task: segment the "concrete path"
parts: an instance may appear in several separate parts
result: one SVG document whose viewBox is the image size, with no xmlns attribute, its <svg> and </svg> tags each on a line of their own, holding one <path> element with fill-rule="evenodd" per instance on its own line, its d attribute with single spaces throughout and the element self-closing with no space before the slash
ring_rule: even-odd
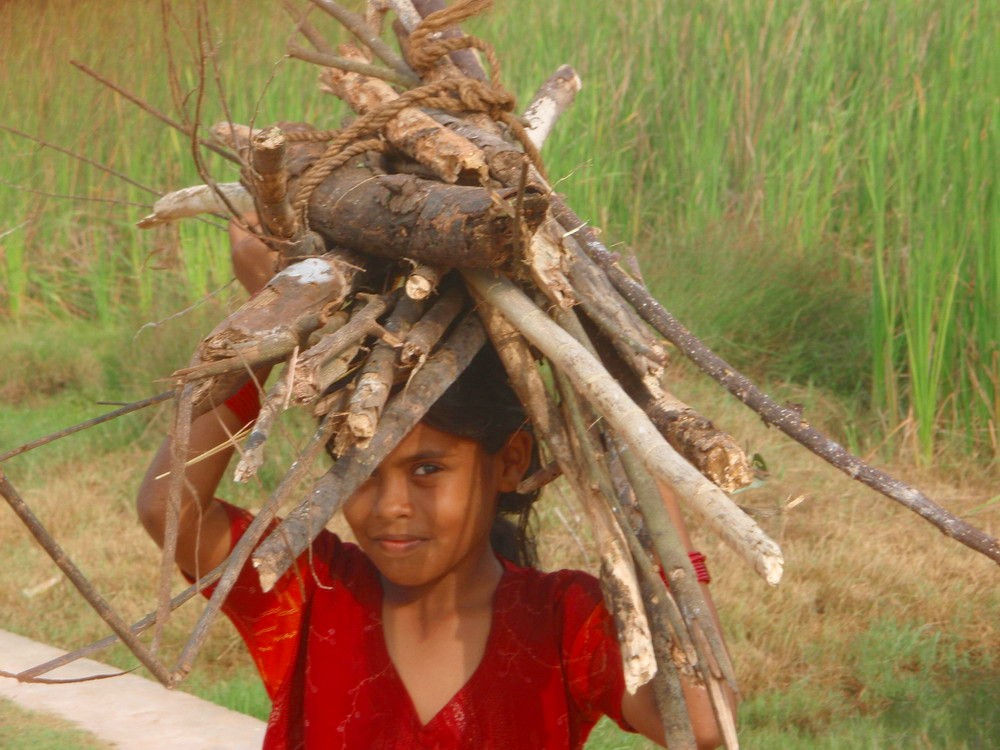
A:
<svg viewBox="0 0 1000 750">
<path fill-rule="evenodd" d="M 25 684 L 0 676 L 0 696 L 31 710 L 56 714 L 123 750 L 258 750 L 262 744 L 265 726 L 263 722 L 178 691 L 167 690 L 157 683 L 134 675 L 126 675 L 105 680 L 62 685 Z M 15 673 L 53 658 L 65 652 L 0 629 L 0 669 Z M 84 658 L 46 675 L 55 678 L 72 678 L 119 671 L 115 668 Z"/>
</svg>

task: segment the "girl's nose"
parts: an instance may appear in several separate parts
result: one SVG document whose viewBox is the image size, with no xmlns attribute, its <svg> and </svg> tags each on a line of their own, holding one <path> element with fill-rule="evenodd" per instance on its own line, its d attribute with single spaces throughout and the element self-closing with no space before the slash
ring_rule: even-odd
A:
<svg viewBox="0 0 1000 750">
<path fill-rule="evenodd" d="M 374 493 L 372 511 L 377 517 L 388 519 L 407 517 L 412 514 L 412 504 L 406 482 L 397 477 L 387 476 L 392 473 L 387 471 L 385 475 L 377 478 L 372 489 Z"/>
</svg>

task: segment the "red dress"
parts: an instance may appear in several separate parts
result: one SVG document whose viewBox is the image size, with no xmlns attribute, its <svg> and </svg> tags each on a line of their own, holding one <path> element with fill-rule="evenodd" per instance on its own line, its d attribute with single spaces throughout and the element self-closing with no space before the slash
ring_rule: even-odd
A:
<svg viewBox="0 0 1000 750">
<path fill-rule="evenodd" d="M 628 730 L 620 711 L 624 688 L 620 654 L 611 619 L 604 606 L 596 579 L 584 573 L 572 570 L 546 574 L 502 561 L 505 569 L 495 594 L 492 623 L 483 659 L 466 684 L 426 725 L 422 724 L 386 649 L 381 620 L 382 594 L 379 574 L 362 550 L 325 531 L 295 570 L 281 579 L 271 592 L 263 593 L 251 565 L 246 567 L 223 608 L 246 642 L 273 702 L 264 749 L 356 748 L 365 750 L 431 748 L 460 748 L 525 750 L 581 747 L 597 719 L 606 714 Z M 250 524 L 251 515 L 228 504 L 234 543 Z"/>
</svg>

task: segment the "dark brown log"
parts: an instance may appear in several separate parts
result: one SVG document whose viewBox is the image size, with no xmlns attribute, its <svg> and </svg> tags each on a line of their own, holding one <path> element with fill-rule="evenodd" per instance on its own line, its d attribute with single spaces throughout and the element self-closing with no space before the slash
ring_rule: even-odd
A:
<svg viewBox="0 0 1000 750">
<path fill-rule="evenodd" d="M 516 189 L 489 191 L 483 188 L 443 184 L 409 175 L 378 175 L 368 166 L 354 161 L 335 171 L 312 195 L 309 212 L 310 226 L 324 237 L 330 246 L 345 247 L 379 257 L 412 259 L 432 265 L 461 268 L 513 268 L 522 225 L 529 234 L 538 228 L 545 216 L 549 200 L 533 188 L 524 195 L 522 223 L 514 214 L 512 206 L 505 203 L 516 198 Z"/>
</svg>

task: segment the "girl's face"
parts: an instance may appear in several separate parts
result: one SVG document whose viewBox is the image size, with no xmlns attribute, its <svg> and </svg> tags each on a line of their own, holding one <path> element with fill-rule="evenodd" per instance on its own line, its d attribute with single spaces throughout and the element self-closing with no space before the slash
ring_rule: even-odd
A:
<svg viewBox="0 0 1000 750">
<path fill-rule="evenodd" d="M 492 556 L 488 537 L 495 516 L 498 494 L 515 490 L 531 460 L 531 437 L 525 432 L 515 433 L 501 451 L 489 456 L 478 442 L 439 431 L 421 423 L 391 452 L 365 484 L 345 503 L 344 514 L 360 545 L 386 579 L 397 586 L 416 587 L 433 584 L 449 574 L 465 569 L 473 570 L 487 556 Z"/>
</svg>

